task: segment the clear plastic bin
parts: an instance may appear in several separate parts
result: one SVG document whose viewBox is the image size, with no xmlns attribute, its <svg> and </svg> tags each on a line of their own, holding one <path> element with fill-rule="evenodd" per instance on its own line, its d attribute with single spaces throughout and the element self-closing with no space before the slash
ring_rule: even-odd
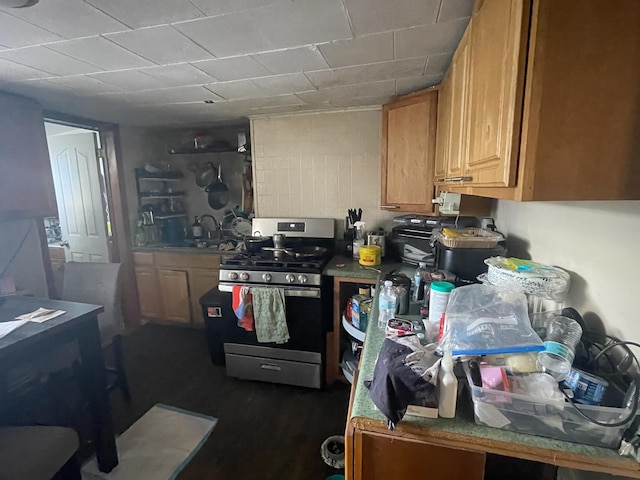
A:
<svg viewBox="0 0 640 480">
<path fill-rule="evenodd" d="M 466 362 L 464 366 L 474 406 L 474 417 L 477 424 L 523 433 L 601 447 L 617 449 L 628 424 L 617 427 L 601 427 L 582 418 L 573 406 L 569 402 L 544 400 L 533 397 L 474 386 Z M 578 407 L 589 416 L 599 421 L 614 422 L 621 420 L 629 414 L 627 409 L 581 405 Z"/>
<path fill-rule="evenodd" d="M 503 235 L 494 231 L 478 228 L 448 228 L 444 229 L 438 229 L 433 231 L 434 238 L 443 245 L 450 248 L 491 248 L 495 246 L 504 239 Z"/>
</svg>

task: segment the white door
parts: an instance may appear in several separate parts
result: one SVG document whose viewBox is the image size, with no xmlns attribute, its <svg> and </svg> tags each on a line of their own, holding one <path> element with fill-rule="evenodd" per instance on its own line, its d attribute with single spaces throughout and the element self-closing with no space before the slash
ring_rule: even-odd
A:
<svg viewBox="0 0 640 480">
<path fill-rule="evenodd" d="M 87 130 L 76 130 L 47 136 L 62 237 L 67 261 L 109 263 L 107 231 L 96 147 L 95 133 Z"/>
</svg>

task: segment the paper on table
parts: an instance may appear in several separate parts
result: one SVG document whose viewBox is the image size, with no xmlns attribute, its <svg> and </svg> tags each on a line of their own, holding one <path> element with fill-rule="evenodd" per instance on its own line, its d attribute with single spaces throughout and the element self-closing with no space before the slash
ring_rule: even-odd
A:
<svg viewBox="0 0 640 480">
<path fill-rule="evenodd" d="M 66 313 L 65 311 L 61 310 L 56 310 L 46 309 L 41 307 L 36 310 L 32 312 L 18 316 L 15 320 L 20 320 L 31 321 L 41 323 Z"/>
<path fill-rule="evenodd" d="M 0 322 L 0 338 L 4 337 L 27 322 L 27 320 L 18 320 L 16 321 Z"/>
</svg>

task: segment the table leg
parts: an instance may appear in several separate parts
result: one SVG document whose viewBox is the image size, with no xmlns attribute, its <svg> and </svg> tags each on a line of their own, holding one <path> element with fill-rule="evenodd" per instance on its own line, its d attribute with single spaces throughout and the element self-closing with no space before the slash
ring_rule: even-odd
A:
<svg viewBox="0 0 640 480">
<path fill-rule="evenodd" d="M 92 420 L 92 424 L 97 460 L 100 471 L 109 473 L 118 463 L 118 458 L 112 419 L 108 395 L 106 373 L 97 319 L 95 316 L 91 321 L 85 322 L 79 327 L 78 338 L 83 375 L 84 390 L 87 392 Z"/>
</svg>

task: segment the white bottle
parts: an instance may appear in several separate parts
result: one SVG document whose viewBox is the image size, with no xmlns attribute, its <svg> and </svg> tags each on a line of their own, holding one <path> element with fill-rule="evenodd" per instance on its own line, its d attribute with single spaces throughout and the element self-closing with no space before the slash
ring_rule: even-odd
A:
<svg viewBox="0 0 640 480">
<path fill-rule="evenodd" d="M 359 221 L 354 222 L 355 234 L 352 244 L 352 250 L 353 258 L 359 259 L 360 255 L 359 250 L 360 252 L 360 247 L 364 245 L 364 232 L 365 222 Z"/>
<path fill-rule="evenodd" d="M 440 417 L 447 418 L 455 418 L 457 399 L 457 379 L 453 372 L 453 360 L 451 351 L 445 351 L 440 366 L 438 386 L 438 413 Z"/>
<path fill-rule="evenodd" d="M 382 330 L 386 330 L 387 321 L 395 316 L 397 301 L 397 296 L 393 288 L 392 281 L 386 280 L 380 290 L 378 305 L 378 327 Z"/>
</svg>

